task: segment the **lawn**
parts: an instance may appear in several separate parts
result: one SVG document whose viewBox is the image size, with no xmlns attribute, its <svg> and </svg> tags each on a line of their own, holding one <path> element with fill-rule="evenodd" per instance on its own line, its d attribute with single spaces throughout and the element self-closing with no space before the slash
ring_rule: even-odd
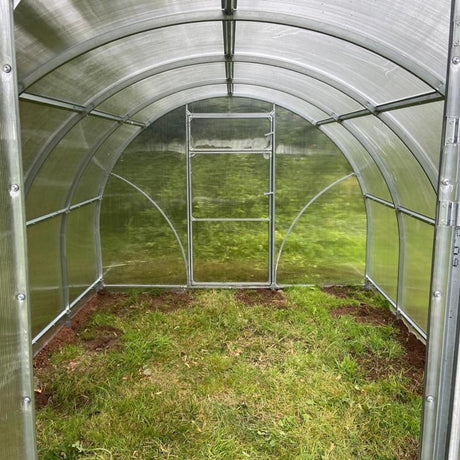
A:
<svg viewBox="0 0 460 460">
<path fill-rule="evenodd" d="M 64 328 L 55 342 L 36 357 L 35 368 L 39 454 L 41 459 L 151 459 L 160 458 L 183 459 L 415 459 L 419 432 L 423 370 L 423 348 L 392 316 L 385 301 L 375 294 L 360 288 L 321 289 L 297 287 L 282 291 L 216 290 L 159 291 L 99 294 L 73 321 L 72 329 Z"/>
</svg>

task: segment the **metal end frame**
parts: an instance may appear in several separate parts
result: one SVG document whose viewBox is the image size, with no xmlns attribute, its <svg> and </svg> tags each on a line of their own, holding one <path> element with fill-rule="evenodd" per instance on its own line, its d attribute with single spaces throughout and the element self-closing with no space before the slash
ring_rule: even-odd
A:
<svg viewBox="0 0 460 460">
<path fill-rule="evenodd" d="M 27 270 L 26 235 L 24 199 L 24 185 L 22 170 L 16 65 L 14 44 L 13 5 L 12 0 L 0 0 L 0 186 L 0 237 L 3 261 L 0 270 L 0 340 L 0 432 L 1 457 L 11 460 L 28 460 L 37 458 L 35 434 L 32 370 L 32 353 L 30 341 L 30 315 Z"/>
<path fill-rule="evenodd" d="M 459 418 L 460 396 L 459 351 L 460 251 L 460 225 L 458 209 L 460 201 L 460 163 L 459 159 L 460 117 L 460 1 L 452 0 L 450 44 L 447 73 L 447 88 L 438 192 L 438 200 L 432 274 L 426 373 L 420 455 L 421 460 L 447 459 L 454 460 L 459 459 L 460 443 L 460 422 Z"/>
</svg>

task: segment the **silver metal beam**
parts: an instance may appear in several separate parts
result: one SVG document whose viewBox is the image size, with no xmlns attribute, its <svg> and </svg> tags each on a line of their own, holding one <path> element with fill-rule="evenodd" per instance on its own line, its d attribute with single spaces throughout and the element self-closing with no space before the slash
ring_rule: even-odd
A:
<svg viewBox="0 0 460 460">
<path fill-rule="evenodd" d="M 428 333 L 427 364 L 425 375 L 425 387 L 420 460 L 433 460 L 438 459 L 457 460 L 460 442 L 460 429 L 457 410 L 459 405 L 460 390 L 459 347 L 460 323 L 459 309 L 460 295 L 460 264 L 459 260 L 460 236 L 459 208 L 460 202 L 460 36 L 460 1 L 452 0 L 452 12 L 447 71 L 447 88 L 438 193 L 438 199 L 431 287 L 431 296 Z"/>
<path fill-rule="evenodd" d="M 2 250 L 2 263 L 0 267 L 0 315 L 2 319 L 0 323 L 0 405 L 2 412 L 0 419 L 0 444 L 2 451 L 1 456 L 13 460 L 33 460 L 37 458 L 35 427 L 32 366 L 30 303 L 24 197 L 24 186 L 22 168 L 21 138 L 17 83 L 17 73 L 14 38 L 13 2 L 9 0 L 0 0 L 0 174 L 0 238 Z"/>
</svg>

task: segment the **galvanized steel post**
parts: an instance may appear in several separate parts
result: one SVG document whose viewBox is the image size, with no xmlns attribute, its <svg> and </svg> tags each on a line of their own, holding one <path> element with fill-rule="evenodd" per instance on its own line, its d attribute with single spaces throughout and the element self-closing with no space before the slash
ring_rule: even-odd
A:
<svg viewBox="0 0 460 460">
<path fill-rule="evenodd" d="M 1 457 L 13 460 L 28 460 L 37 458 L 34 419 L 33 385 L 32 380 L 29 295 L 27 273 L 27 260 L 25 216 L 19 119 L 16 63 L 15 58 L 13 16 L 13 0 L 0 0 L 0 246 L 2 257 L 0 268 L 0 435 Z"/>
<path fill-rule="evenodd" d="M 459 357 L 459 334 L 460 330 L 459 317 L 460 287 L 460 227 L 458 210 L 460 199 L 460 175 L 459 148 L 460 126 L 460 1 L 452 0 L 452 8 L 450 42 L 447 72 L 447 86 L 443 132 L 443 140 L 439 178 L 435 241 L 433 260 L 430 309 L 427 348 L 427 360 L 420 456 L 421 460 L 447 459 L 458 460 L 460 428 L 457 414 L 460 394 Z"/>
</svg>

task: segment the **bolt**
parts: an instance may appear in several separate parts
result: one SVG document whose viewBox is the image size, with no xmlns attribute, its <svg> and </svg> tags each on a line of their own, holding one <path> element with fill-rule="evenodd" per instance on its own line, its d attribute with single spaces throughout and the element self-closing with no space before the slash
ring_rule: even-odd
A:
<svg viewBox="0 0 460 460">
<path fill-rule="evenodd" d="M 455 56 L 452 58 L 452 62 L 455 66 L 456 65 L 460 64 L 460 58 L 459 56 Z"/>
<path fill-rule="evenodd" d="M 428 395 L 426 398 L 426 402 L 431 403 L 435 402 L 434 401 L 434 397 L 432 395 Z"/>
<path fill-rule="evenodd" d="M 23 401 L 25 405 L 29 405 L 31 402 L 31 398 L 27 396 L 25 397 L 24 397 Z"/>
<path fill-rule="evenodd" d="M 441 297 L 442 293 L 441 295 L 441 291 L 437 290 L 433 292 L 433 296 L 437 298 Z"/>
<path fill-rule="evenodd" d="M 11 194 L 16 193 L 18 192 L 20 187 L 19 186 L 18 184 L 13 184 L 10 186 L 10 190 L 9 190 Z"/>
<path fill-rule="evenodd" d="M 13 70 L 12 69 L 11 65 L 7 64 L 4 64 L 3 67 L 3 72 L 5 73 L 9 73 Z"/>
<path fill-rule="evenodd" d="M 21 293 L 19 293 L 18 295 L 17 293 L 16 299 L 21 302 L 23 302 L 24 301 L 26 297 L 25 294 Z"/>
<path fill-rule="evenodd" d="M 451 183 L 449 179 L 443 179 L 442 181 L 442 185 L 448 186 Z"/>
</svg>

